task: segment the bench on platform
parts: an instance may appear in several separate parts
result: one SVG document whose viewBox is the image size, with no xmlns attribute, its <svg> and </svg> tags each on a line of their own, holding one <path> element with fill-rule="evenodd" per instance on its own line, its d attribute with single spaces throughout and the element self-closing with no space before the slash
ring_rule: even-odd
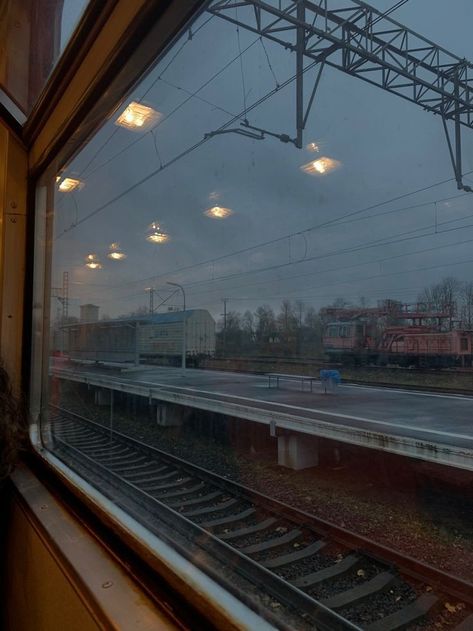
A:
<svg viewBox="0 0 473 631">
<path fill-rule="evenodd" d="M 301 389 L 303 392 L 305 382 L 309 382 L 310 386 L 310 392 L 314 391 L 313 390 L 312 385 L 314 381 L 320 381 L 317 377 L 302 375 L 284 374 L 278 373 L 267 373 L 268 379 L 268 385 L 271 389 L 273 380 L 277 381 L 276 382 L 276 388 L 279 388 L 279 380 L 286 380 L 297 381 L 301 383 Z"/>
</svg>

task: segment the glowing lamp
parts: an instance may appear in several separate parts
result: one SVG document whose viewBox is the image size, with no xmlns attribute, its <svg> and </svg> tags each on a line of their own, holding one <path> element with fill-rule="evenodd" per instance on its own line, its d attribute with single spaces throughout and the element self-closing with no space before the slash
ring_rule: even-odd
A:
<svg viewBox="0 0 473 631">
<path fill-rule="evenodd" d="M 204 211 L 205 215 L 211 218 L 220 219 L 224 219 L 234 213 L 232 210 L 228 208 L 218 206 L 214 206 Z"/>
<path fill-rule="evenodd" d="M 102 268 L 102 266 L 96 254 L 88 254 L 85 260 L 85 264 L 89 269 L 93 269 L 93 270 Z"/>
<path fill-rule="evenodd" d="M 109 249 L 109 253 L 107 254 L 108 258 L 112 259 L 113 260 L 121 260 L 125 259 L 127 255 L 121 250 L 119 243 L 114 243 L 110 244 Z"/>
<path fill-rule="evenodd" d="M 167 242 L 169 239 L 169 235 L 164 232 L 158 222 L 153 222 L 148 229 L 148 233 L 146 237 L 147 240 L 152 243 L 161 244 Z"/>
<path fill-rule="evenodd" d="M 320 150 L 320 148 L 318 144 L 314 142 L 310 142 L 306 147 L 307 150 L 311 152 L 319 152 Z"/>
<path fill-rule="evenodd" d="M 159 112 L 150 107 L 141 104 L 136 102 L 131 102 L 126 108 L 116 121 L 116 124 L 131 130 L 140 131 L 148 128 L 155 124 L 162 116 Z"/>
<path fill-rule="evenodd" d="M 58 186 L 58 190 L 62 192 L 71 192 L 77 189 L 82 188 L 83 184 L 80 180 L 72 178 L 66 177 L 60 182 Z"/>
<path fill-rule="evenodd" d="M 322 157 L 318 159 L 310 162 L 300 167 L 304 172 L 313 175 L 325 175 L 339 167 L 342 163 L 338 161 L 327 157 Z"/>
</svg>

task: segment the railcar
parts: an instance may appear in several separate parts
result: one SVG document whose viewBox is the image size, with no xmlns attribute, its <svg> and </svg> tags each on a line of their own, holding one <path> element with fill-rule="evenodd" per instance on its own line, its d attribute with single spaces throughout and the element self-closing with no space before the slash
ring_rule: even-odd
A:
<svg viewBox="0 0 473 631">
<path fill-rule="evenodd" d="M 213 356 L 215 352 L 215 321 L 209 312 L 203 309 L 191 309 L 184 311 L 163 313 L 137 317 L 76 322 L 62 327 L 64 336 L 56 336 L 60 339 L 64 338 L 63 354 L 73 360 L 104 362 L 163 363 L 172 364 L 180 359 L 183 347 L 183 325 L 185 321 L 185 355 L 193 358 Z"/>
<path fill-rule="evenodd" d="M 432 327 L 422 326 L 391 326 L 378 334 L 373 324 L 356 321 L 351 322 L 333 322 L 327 325 L 323 339 L 324 351 L 331 360 L 344 363 L 385 365 L 392 364 L 403 366 L 442 368 L 458 366 L 471 368 L 473 359 L 473 330 L 456 329 L 449 331 L 439 331 Z"/>
<path fill-rule="evenodd" d="M 450 473 L 463 472 L 471 488 L 471 458 L 454 429 L 444 445 L 403 434 L 397 440 L 342 413 L 339 401 L 354 398 L 350 387 L 338 393 L 268 390 L 264 378 L 227 372 L 186 370 L 199 356 L 214 354 L 216 322 L 205 309 L 186 310 L 186 290 L 192 305 L 205 305 L 215 315 L 223 297 L 223 339 L 231 321 L 226 301 L 251 301 L 261 285 L 260 298 L 303 287 L 267 270 L 308 263 L 316 245 L 300 226 L 315 209 L 320 224 L 347 198 L 372 206 L 375 189 L 364 182 L 387 182 L 378 191 L 405 197 L 417 182 L 439 179 L 438 195 L 451 194 L 452 183 L 415 149 L 438 149 L 435 128 L 416 126 L 415 146 L 406 149 L 394 117 L 376 117 L 386 95 L 365 105 L 352 78 L 349 119 L 332 73 L 321 83 L 331 104 L 320 112 L 333 118 L 327 150 L 339 151 L 350 177 L 330 173 L 342 163 L 336 156 L 317 156 L 319 123 L 308 115 L 326 66 L 379 85 L 445 117 L 444 125 L 471 123 L 473 111 L 465 61 L 394 21 L 386 13 L 359 2 L 158 0 L 0 0 L 0 356 L 16 394 L 28 400 L 29 433 L 5 377 L 0 395 L 0 628 L 6 631 L 128 629 L 139 631 L 191 629 L 238 630 L 381 628 L 428 624 L 424 628 L 473 628 L 472 586 L 459 576 L 434 569 L 432 553 L 468 569 L 469 519 L 460 531 L 465 505 L 448 512 L 459 529 L 454 546 L 427 532 L 443 533 L 443 512 L 434 501 L 423 530 L 418 528 L 426 499 L 413 511 L 420 492 L 414 458 Z M 389 300 L 379 309 L 328 314 L 327 348 L 334 356 L 366 361 L 444 361 L 471 366 L 472 332 L 440 325 L 445 315 L 403 310 Z M 304 304 L 299 304 L 297 318 L 286 309 L 282 328 L 266 308 L 259 312 L 258 348 L 296 365 L 305 354 L 303 377 L 319 369 L 319 319 L 307 312 L 310 334 L 302 335 Z M 142 313 L 147 290 L 152 314 L 155 296 L 165 284 L 182 290 L 182 312 L 100 320 L 96 300 L 111 313 Z M 439 430 L 443 411 L 456 407 L 461 432 L 467 431 L 468 398 L 443 401 L 437 395 L 429 407 L 419 398 L 420 433 Z M 432 24 L 469 25 L 466 17 L 454 24 L 444 9 L 427 13 Z M 128 366 L 123 363 L 176 363 L 182 358 L 182 371 Z M 382 220 L 385 236 L 396 239 L 388 212 L 363 217 Z M 82 362 L 111 361 L 116 371 L 64 361 L 66 355 Z M 399 524 L 410 556 L 388 547 L 398 540 Z M 381 429 L 391 422 L 381 393 Z M 342 234 L 323 233 L 338 246 L 345 242 L 346 228 Z M 392 180 L 392 164 L 413 158 Z M 254 273 L 259 280 L 245 285 L 232 279 Z M 419 320 L 410 328 L 393 321 L 400 316 Z M 425 317 L 437 317 L 438 328 L 420 327 Z M 275 464 L 308 474 L 285 475 Z M 247 334 L 254 330 L 251 313 L 246 313 Z M 472 191 L 462 183 L 458 163 L 457 187 Z M 415 515 L 412 532 L 405 516 Z M 305 73 L 317 62 L 319 74 Z M 429 567 L 420 561 L 429 549 Z M 391 59 L 402 60 L 397 74 Z M 313 177 L 328 179 L 318 188 Z"/>
</svg>

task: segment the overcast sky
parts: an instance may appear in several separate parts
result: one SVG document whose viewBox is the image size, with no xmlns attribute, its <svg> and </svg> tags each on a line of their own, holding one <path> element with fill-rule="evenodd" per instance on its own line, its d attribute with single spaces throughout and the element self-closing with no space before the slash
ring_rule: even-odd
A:
<svg viewBox="0 0 473 631">
<path fill-rule="evenodd" d="M 260 141 L 231 133 L 216 136 L 168 166 L 171 161 L 235 115 L 244 114 L 243 83 L 248 107 L 295 73 L 295 55 L 269 40 L 264 47 L 254 34 L 205 13 L 194 24 L 191 41 L 186 33 L 151 71 L 65 171 L 65 175 L 77 176 L 85 183 L 81 190 L 72 194 L 57 193 L 53 273 L 55 286 L 60 286 L 63 270 L 70 273 L 70 315 L 78 315 L 80 303 L 92 302 L 113 318 L 148 303 L 147 287 L 155 287 L 164 298 L 170 293 L 165 281 L 179 282 L 186 288 L 187 306 L 208 309 L 215 317 L 222 312 L 222 298 L 228 298 L 228 309 L 242 311 L 267 303 L 277 308 L 283 298 L 300 299 L 317 309 L 340 296 L 356 302 L 362 295 L 372 302 L 389 297 L 413 303 L 421 288 L 448 275 L 473 281 L 473 195 L 457 191 L 440 118 L 407 101 L 333 68 L 325 67 L 304 135 L 304 144 L 314 141 L 320 145 L 320 153 L 315 154 L 270 137 Z M 460 57 L 473 60 L 472 22 L 473 4 L 470 0 L 410 0 L 391 16 Z M 246 115 L 251 125 L 295 137 L 295 87 L 293 82 Z M 152 107 L 163 116 L 152 133 L 136 133 L 114 125 L 117 117 L 132 99 Z M 322 155 L 340 161 L 340 168 L 321 177 L 305 174 L 299 167 Z M 169 243 L 157 245 L 146 242 L 146 227 L 156 219 L 170 236 Z M 473 171 L 473 130 L 462 129 L 464 172 Z M 233 209 L 233 215 L 224 220 L 210 219 L 202 213 L 215 204 Z M 127 256 L 125 261 L 111 261 L 106 255 L 111 242 L 119 242 Z M 98 254 L 104 267 L 94 271 L 83 266 L 86 254 Z M 165 168 L 114 202 L 108 203 L 161 166 Z M 322 227 L 316 227 L 368 206 L 372 209 Z M 305 73 L 306 91 L 311 89 L 317 68 Z M 263 247 L 258 244 L 302 231 L 306 232 Z M 389 204 L 384 202 L 426 187 L 432 187 Z M 395 2 L 380 0 L 375 7 L 385 11 Z M 333 6 L 351 6 L 349 0 L 331 1 Z M 180 307 L 181 297 L 174 297 L 169 303 Z M 104 209 L 87 219 L 90 213 L 106 205 Z M 226 256 L 246 248 L 246 253 Z M 188 96 L 199 89 L 198 98 Z M 473 184 L 473 174 L 464 183 Z"/>
</svg>

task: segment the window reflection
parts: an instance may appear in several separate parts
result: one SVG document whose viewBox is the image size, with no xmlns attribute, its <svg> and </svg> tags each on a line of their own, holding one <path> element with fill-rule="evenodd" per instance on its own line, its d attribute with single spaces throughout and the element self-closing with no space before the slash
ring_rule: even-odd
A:
<svg viewBox="0 0 473 631">
<path fill-rule="evenodd" d="M 405 569 L 366 554 L 359 540 L 351 549 L 342 536 L 331 538 L 315 519 L 325 520 L 374 546 L 383 545 L 471 581 L 471 498 L 463 489 L 471 487 L 473 466 L 472 398 L 473 296 L 471 273 L 472 199 L 456 176 L 441 121 L 418 102 L 418 92 L 406 96 L 355 75 L 362 63 L 356 58 L 348 69 L 336 46 L 320 80 L 312 73 L 314 58 L 301 69 L 317 88 L 314 107 L 298 127 L 295 54 L 278 40 L 286 30 L 255 34 L 253 11 L 215 1 L 147 75 L 87 145 L 63 170 L 85 184 L 66 195 L 56 190 L 53 227 L 52 278 L 58 288 L 66 271 L 70 277 L 67 317 L 54 300 L 51 304 L 50 398 L 45 397 L 44 418 L 52 420 L 58 454 L 75 467 L 86 469 L 76 452 L 82 450 L 93 464 L 94 478 L 112 480 L 113 493 L 133 485 L 159 503 L 156 513 L 164 522 L 170 508 L 203 529 L 191 542 L 202 544 L 214 536 L 236 547 L 238 552 L 294 586 L 364 629 L 414 604 L 417 617 L 409 628 L 452 628 L 471 614 L 469 599 L 446 600 L 430 582 L 405 578 Z M 449 16 L 442 2 L 429 15 L 399 3 L 399 20 L 422 20 L 425 34 L 455 52 L 459 43 L 455 29 L 437 29 Z M 254 497 L 198 476 L 192 463 L 304 512 L 304 517 L 262 508 Z M 292 621 L 273 590 L 264 602 L 292 628 L 312 628 L 314 619 Z M 356 32 L 365 14 L 355 1 L 341 12 Z M 326 17 L 339 23 L 323 36 L 331 41 L 341 30 L 339 12 Z M 461 129 L 466 156 L 472 149 L 471 129 Z M 317 14 L 331 3 L 298 3 Z M 194 558 L 212 568 L 212 559 L 199 549 Z M 471 42 L 462 39 L 463 53 L 473 58 Z M 189 467 L 184 475 L 173 458 L 185 459 Z M 466 0 L 460 4 L 465 17 L 473 12 Z M 143 117 L 149 108 L 154 114 L 148 127 Z M 264 3 L 276 15 L 281 3 Z M 119 459 L 129 449 L 131 466 Z M 471 179 L 471 170 L 464 164 L 462 177 Z M 312 15 L 307 30 L 321 22 Z M 392 33 L 380 25 L 377 37 Z M 354 600 L 336 600 L 347 591 Z"/>
<path fill-rule="evenodd" d="M 66 45 L 87 4 L 87 0 L 2 0 L 0 7 L 0 40 L 2 44 L 2 62 L 0 66 L 0 86 L 25 115 L 29 114 Z M 15 116 L 16 110 L 12 107 L 12 112 Z M 19 112 L 15 117 L 21 117 Z"/>
</svg>

